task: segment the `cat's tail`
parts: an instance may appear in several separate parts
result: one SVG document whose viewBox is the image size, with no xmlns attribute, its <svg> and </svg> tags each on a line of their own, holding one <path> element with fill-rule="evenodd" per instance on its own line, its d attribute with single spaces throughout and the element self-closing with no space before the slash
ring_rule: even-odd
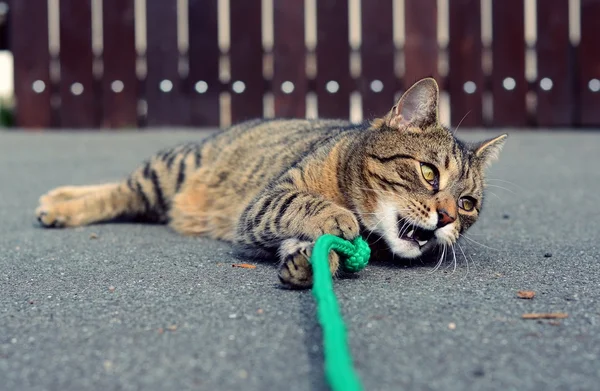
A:
<svg viewBox="0 0 600 391">
<path fill-rule="evenodd" d="M 39 206 L 36 210 L 38 220 L 44 227 L 74 227 L 121 218 L 166 223 L 173 197 L 177 194 L 191 170 L 196 170 L 200 164 L 200 152 L 201 144 L 187 144 L 159 152 L 130 174 L 128 178 L 121 182 L 87 186 L 65 186 L 57 188 L 40 197 Z"/>
</svg>

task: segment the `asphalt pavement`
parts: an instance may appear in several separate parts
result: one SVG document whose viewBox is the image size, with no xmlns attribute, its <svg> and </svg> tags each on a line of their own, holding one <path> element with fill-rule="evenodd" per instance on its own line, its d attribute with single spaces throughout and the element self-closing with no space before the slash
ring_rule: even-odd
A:
<svg viewBox="0 0 600 391">
<path fill-rule="evenodd" d="M 178 131 L 49 133 L 0 132 L 0 389 L 8 391 L 53 390 L 327 390 L 323 374 L 321 336 L 310 291 L 279 290 L 274 263 L 262 259 L 240 259 L 227 243 L 198 238 L 181 237 L 160 225 L 106 224 L 67 230 L 47 230 L 37 227 L 33 213 L 39 195 L 58 185 L 98 183 L 121 178 L 159 148 L 202 137 L 203 133 Z M 355 278 L 335 280 L 335 288 L 346 323 L 355 366 L 366 390 L 600 390 L 600 260 L 598 238 L 600 229 L 600 133 L 555 131 L 511 132 L 500 160 L 490 171 L 490 192 L 480 220 L 461 244 L 469 263 L 459 250 L 456 271 L 451 258 L 437 270 L 430 264 L 371 264 Z M 556 312 L 568 314 L 566 319 L 522 320 L 523 313 Z M 533 300 L 517 298 L 518 290 L 536 291 Z M 255 269 L 231 267 L 240 261 L 256 265 Z M 479 138 L 501 132 L 471 134 L 464 131 L 462 136 Z"/>
</svg>

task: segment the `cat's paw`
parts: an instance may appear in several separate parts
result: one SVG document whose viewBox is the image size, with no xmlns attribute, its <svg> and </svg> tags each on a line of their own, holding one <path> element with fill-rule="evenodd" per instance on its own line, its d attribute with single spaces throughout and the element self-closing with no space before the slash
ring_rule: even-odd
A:
<svg viewBox="0 0 600 391">
<path fill-rule="evenodd" d="M 283 286 L 294 289 L 306 289 L 312 286 L 313 277 L 312 268 L 309 260 L 312 253 L 314 243 L 295 239 L 287 239 L 281 245 L 279 251 L 281 262 L 278 273 L 279 279 Z M 335 275 L 339 267 L 339 259 L 338 254 L 332 251 L 329 255 L 329 264 L 332 275 Z"/>
<path fill-rule="evenodd" d="M 357 237 L 360 233 L 360 227 L 357 218 L 349 211 L 339 208 L 333 208 L 328 213 L 324 213 L 323 220 L 320 225 L 323 234 L 331 234 L 347 240 L 351 240 Z"/>
<path fill-rule="evenodd" d="M 45 204 L 41 205 L 36 209 L 35 214 L 38 221 L 44 228 L 55 228 L 74 227 L 82 225 L 82 218 L 86 215 L 81 213 L 81 206 L 77 200 L 69 201 L 50 204 Z"/>
<path fill-rule="evenodd" d="M 36 209 L 35 214 L 38 221 L 43 227 L 48 228 L 61 228 L 66 226 L 69 218 L 70 217 L 62 215 L 50 204 L 43 204 Z"/>
</svg>

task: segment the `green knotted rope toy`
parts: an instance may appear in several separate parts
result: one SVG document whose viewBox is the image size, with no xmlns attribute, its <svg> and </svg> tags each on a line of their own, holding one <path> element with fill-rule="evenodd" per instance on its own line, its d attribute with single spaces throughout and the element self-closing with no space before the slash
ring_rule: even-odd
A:
<svg viewBox="0 0 600 391">
<path fill-rule="evenodd" d="M 352 243 L 336 236 L 327 234 L 320 237 L 315 243 L 310 261 L 313 269 L 313 285 L 312 292 L 317 304 L 317 312 L 323 335 L 325 370 L 325 376 L 332 390 L 337 391 L 361 391 L 362 387 L 352 365 L 352 359 L 347 345 L 346 330 L 333 289 L 333 284 L 329 266 L 329 253 L 332 249 L 340 255 L 342 269 L 349 272 L 356 272 L 361 270 L 367 265 L 370 255 L 370 249 L 367 243 L 359 236 Z"/>
</svg>

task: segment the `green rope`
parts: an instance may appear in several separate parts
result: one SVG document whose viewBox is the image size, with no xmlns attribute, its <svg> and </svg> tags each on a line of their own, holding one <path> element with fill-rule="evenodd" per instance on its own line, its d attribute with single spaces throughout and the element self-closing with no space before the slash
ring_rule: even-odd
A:
<svg viewBox="0 0 600 391">
<path fill-rule="evenodd" d="M 352 243 L 332 235 L 323 235 L 315 243 L 310 261 L 313 269 L 313 286 L 312 291 L 317 304 L 317 311 L 323 334 L 325 373 L 326 378 L 333 391 L 361 391 L 362 387 L 358 378 L 353 369 L 351 356 L 347 345 L 346 330 L 333 289 L 333 284 L 329 266 L 329 252 L 333 250 L 339 254 L 342 261 L 342 268 L 347 271 L 354 272 L 362 270 L 367 264 L 370 254 L 370 249 L 367 243 L 359 236 Z"/>
</svg>

